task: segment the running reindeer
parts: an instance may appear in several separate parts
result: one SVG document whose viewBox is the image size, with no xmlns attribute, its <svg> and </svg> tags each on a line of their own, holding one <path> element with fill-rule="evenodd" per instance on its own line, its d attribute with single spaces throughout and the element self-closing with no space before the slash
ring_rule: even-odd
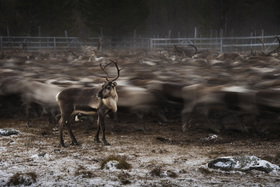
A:
<svg viewBox="0 0 280 187">
<path fill-rule="evenodd" d="M 94 141 L 100 143 L 99 137 L 100 127 L 102 130 L 103 135 L 102 140 L 105 145 L 110 145 L 107 141 L 105 135 L 105 126 L 104 119 L 107 114 L 113 112 L 114 116 L 117 111 L 118 93 L 117 95 L 116 87 L 117 83 L 115 82 L 118 78 L 120 74 L 120 70 L 116 62 L 112 61 L 103 67 L 100 63 L 101 68 L 107 76 L 105 81 L 100 91 L 98 88 L 69 88 L 62 91 L 57 95 L 57 101 L 59 105 L 61 113 L 61 118 L 59 122 L 60 145 L 65 147 L 63 136 L 63 130 L 64 126 L 66 126 L 72 140 L 72 145 L 79 145 L 70 127 L 70 123 L 74 118 L 77 114 L 92 115 L 97 115 L 98 117 L 97 121 L 98 129 L 95 136 Z M 105 69 L 108 65 L 113 63 L 117 69 L 117 76 L 114 80 L 109 80 L 109 76 Z"/>
</svg>

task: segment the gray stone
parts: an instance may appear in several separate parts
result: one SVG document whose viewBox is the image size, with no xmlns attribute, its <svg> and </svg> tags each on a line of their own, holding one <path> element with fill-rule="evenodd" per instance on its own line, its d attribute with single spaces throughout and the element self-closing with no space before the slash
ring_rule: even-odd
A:
<svg viewBox="0 0 280 187">
<path fill-rule="evenodd" d="M 2 128 L 4 129 L 0 129 L 0 135 L 5 136 L 18 135 L 19 133 L 17 130 L 8 128 Z"/>
<path fill-rule="evenodd" d="M 261 160 L 261 159 L 255 156 L 242 156 L 238 157 L 222 157 L 211 160 L 208 164 L 208 168 L 218 169 L 226 171 L 240 171 L 244 172 L 252 170 L 257 170 L 262 171 L 268 173 L 272 171 L 279 171 L 280 167 L 265 160 Z"/>
</svg>

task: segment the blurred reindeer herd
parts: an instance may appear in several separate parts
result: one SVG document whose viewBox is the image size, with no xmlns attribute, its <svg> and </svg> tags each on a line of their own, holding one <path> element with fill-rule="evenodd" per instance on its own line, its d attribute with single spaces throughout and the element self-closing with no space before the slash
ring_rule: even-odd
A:
<svg viewBox="0 0 280 187">
<path fill-rule="evenodd" d="M 117 76 L 115 67 L 108 66 L 106 70 L 108 72 L 107 77 L 99 66 L 107 64 L 112 60 L 117 61 L 122 73 L 117 81 L 118 104 L 118 112 L 127 115 L 134 115 L 142 119 L 148 118 L 153 119 L 160 124 L 175 123 L 185 131 L 197 124 L 201 124 L 205 126 L 218 126 L 218 131 L 227 131 L 229 123 L 241 131 L 254 132 L 258 134 L 269 131 L 273 132 L 279 127 L 280 101 L 280 41 L 278 37 L 279 45 L 276 49 L 268 51 L 264 47 L 263 51 L 255 51 L 235 53 L 218 53 L 214 51 L 197 49 L 195 45 L 181 46 L 171 46 L 167 49 L 141 50 L 121 50 L 100 51 L 88 46 L 79 51 L 40 51 L 35 52 L 19 51 L 1 51 L 0 56 L 0 118 L 19 118 L 26 119 L 27 125 L 32 125 L 32 117 L 47 116 L 50 123 L 56 126 L 60 111 L 56 99 L 56 95 L 67 88 L 101 88 L 102 83 L 108 79 L 108 75 L 113 77 Z"/>
</svg>

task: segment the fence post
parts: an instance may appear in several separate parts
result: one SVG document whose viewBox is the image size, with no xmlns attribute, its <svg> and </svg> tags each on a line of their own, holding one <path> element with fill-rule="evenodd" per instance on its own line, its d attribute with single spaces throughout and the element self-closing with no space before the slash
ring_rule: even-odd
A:
<svg viewBox="0 0 280 187">
<path fill-rule="evenodd" d="M 38 31 L 39 43 L 39 47 L 41 50 L 41 26 L 38 26 Z"/>
<path fill-rule="evenodd" d="M 133 47 L 135 50 L 136 46 L 136 29 L 134 29 L 134 33 L 133 40 L 134 38 L 133 43 Z"/>
<path fill-rule="evenodd" d="M 102 51 L 103 47 L 103 30 L 100 26 L 100 37 L 98 43 L 99 41 L 100 49 L 98 50 Z"/>
<path fill-rule="evenodd" d="M 223 51 L 223 31 L 221 28 L 220 33 L 220 53 L 224 52 Z"/>
<path fill-rule="evenodd" d="M 56 50 L 56 37 L 54 37 L 54 50 Z"/>
<path fill-rule="evenodd" d="M 265 43 L 264 38 L 264 29 L 262 29 L 262 33 L 261 36 L 262 34 L 262 39 L 260 40 L 264 43 Z"/>
<path fill-rule="evenodd" d="M 219 43 L 218 42 L 218 34 L 216 29 L 215 32 L 215 48 L 218 48 Z"/>
<path fill-rule="evenodd" d="M 194 44 L 196 44 L 197 32 L 197 28 L 195 26 L 194 35 Z"/>
<path fill-rule="evenodd" d="M 153 47 L 153 39 L 151 38 L 150 37 L 149 41 L 150 39 L 149 44 L 150 49 L 154 48 Z"/>
<path fill-rule="evenodd" d="M 194 38 L 198 37 L 197 36 L 197 28 L 195 26 L 194 33 Z"/>
<path fill-rule="evenodd" d="M 98 42 L 99 50 L 102 51 L 103 40 L 102 39 L 104 38 L 100 37 L 99 36 Z"/>
<path fill-rule="evenodd" d="M 65 36 L 67 44 L 68 44 L 68 34 L 66 30 L 65 31 Z"/>
<path fill-rule="evenodd" d="M 49 37 L 47 37 L 47 49 L 49 49 Z"/>
<path fill-rule="evenodd" d="M 250 38 L 251 36 L 250 45 L 251 49 L 252 47 L 253 41 L 252 37 L 253 39 L 253 33 L 251 31 Z"/>
</svg>

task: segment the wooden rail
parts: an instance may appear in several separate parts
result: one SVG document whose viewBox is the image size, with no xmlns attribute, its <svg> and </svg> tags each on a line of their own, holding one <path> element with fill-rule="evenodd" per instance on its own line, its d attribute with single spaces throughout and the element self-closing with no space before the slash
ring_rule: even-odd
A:
<svg viewBox="0 0 280 187">
<path fill-rule="evenodd" d="M 208 49 L 216 50 L 218 52 L 235 52 L 254 50 L 263 50 L 263 43 L 267 49 L 277 47 L 278 43 L 274 36 L 259 36 L 237 37 L 222 37 L 222 34 L 220 37 L 208 38 L 158 38 L 125 38 L 119 39 L 109 38 L 87 37 L 89 38 L 67 37 L 42 37 L 20 36 L 0 36 L 0 50 L 12 50 L 14 49 L 31 51 L 34 50 L 82 50 L 82 46 L 92 46 L 97 47 L 100 43 L 103 49 L 111 49 L 115 48 L 120 49 L 126 48 L 133 49 L 137 49 L 170 48 L 174 45 L 182 46 L 186 46 L 190 44 L 195 45 L 199 50 Z"/>
</svg>

